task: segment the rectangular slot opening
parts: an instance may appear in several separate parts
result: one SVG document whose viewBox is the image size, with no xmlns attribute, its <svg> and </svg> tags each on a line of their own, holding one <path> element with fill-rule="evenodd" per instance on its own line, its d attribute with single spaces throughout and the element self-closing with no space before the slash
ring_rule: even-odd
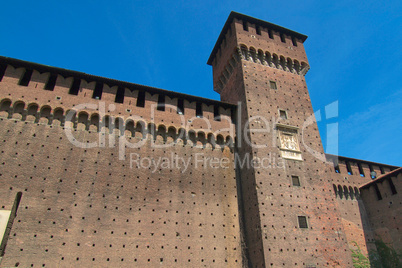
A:
<svg viewBox="0 0 402 268">
<path fill-rule="evenodd" d="M 378 200 L 382 200 L 382 196 L 380 192 L 377 184 L 375 182 L 374 184 L 374 188 L 376 193 L 377 199 Z"/>
<path fill-rule="evenodd" d="M 73 82 L 69 90 L 69 94 L 74 95 L 78 95 L 78 94 L 80 87 L 81 79 L 75 78 L 74 78 Z"/>
<path fill-rule="evenodd" d="M 350 163 L 349 162 L 345 162 L 348 174 L 351 175 L 353 175 L 352 169 Z"/>
<path fill-rule="evenodd" d="M 288 117 L 287 116 L 287 112 L 284 110 L 279 110 L 279 115 L 281 119 L 287 119 Z"/>
<path fill-rule="evenodd" d="M 124 101 L 124 97 L 125 89 L 122 87 L 118 87 L 115 98 L 115 102 L 118 103 L 123 103 Z"/>
<path fill-rule="evenodd" d="M 274 39 L 273 33 L 272 30 L 268 30 L 268 34 L 270 39 Z"/>
<path fill-rule="evenodd" d="M 359 171 L 361 177 L 365 177 L 364 171 L 360 163 L 358 163 L 358 167 Z"/>
<path fill-rule="evenodd" d="M 274 90 L 277 90 L 277 86 L 275 81 L 271 81 L 269 82 L 270 84 L 270 88 Z"/>
<path fill-rule="evenodd" d="M 56 84 L 57 76 L 57 74 L 50 74 L 50 75 L 44 87 L 45 90 L 53 91 Z"/>
<path fill-rule="evenodd" d="M 256 26 L 256 33 L 257 35 L 261 35 L 261 27 L 260 26 Z"/>
<path fill-rule="evenodd" d="M 243 29 L 244 31 L 248 31 L 248 26 L 247 21 L 244 21 L 243 19 Z"/>
<path fill-rule="evenodd" d="M 231 121 L 234 125 L 236 121 L 236 109 L 235 108 L 231 108 L 230 113 L 231 111 Z"/>
<path fill-rule="evenodd" d="M 307 220 L 306 216 L 298 216 L 298 218 L 299 228 L 303 228 L 304 229 L 308 228 Z"/>
<path fill-rule="evenodd" d="M 214 120 L 217 121 L 221 121 L 220 113 L 219 110 L 219 106 L 215 105 L 214 108 Z"/>
<path fill-rule="evenodd" d="M 388 182 L 391 190 L 392 195 L 398 194 L 397 193 L 397 191 L 395 185 L 393 183 L 392 178 L 388 178 Z"/>
<path fill-rule="evenodd" d="M 340 169 L 338 163 L 335 163 L 334 161 L 334 169 L 336 173 L 340 173 Z"/>
<path fill-rule="evenodd" d="M 295 186 L 300 186 L 300 180 L 298 176 L 292 176 L 292 185 Z"/>
<path fill-rule="evenodd" d="M 196 117 L 201 118 L 203 117 L 202 104 L 203 103 L 198 103 L 197 101 L 196 106 Z"/>
<path fill-rule="evenodd" d="M 33 70 L 30 70 L 26 69 L 18 84 L 18 85 L 23 86 L 28 86 L 29 83 L 33 72 Z"/>
<path fill-rule="evenodd" d="M 296 46 L 297 48 L 297 41 L 295 37 L 292 37 L 292 42 L 293 46 Z"/>
<path fill-rule="evenodd" d="M 375 172 L 372 165 L 369 165 L 370 172 L 370 176 L 373 180 L 374 179 L 376 178 L 375 173 Z"/>
<path fill-rule="evenodd" d="M 285 35 L 282 33 L 280 34 L 281 42 L 286 43 Z"/>
<path fill-rule="evenodd" d="M 93 92 L 92 98 L 95 99 L 100 100 L 102 96 L 103 87 L 103 83 L 97 82 L 95 86 L 95 88 Z"/>
<path fill-rule="evenodd" d="M 178 99 L 177 106 L 177 113 L 183 115 L 184 115 L 184 100 L 182 99 Z"/>
<path fill-rule="evenodd" d="M 0 82 L 1 82 L 4 76 L 7 66 L 3 64 L 0 64 Z"/>
<path fill-rule="evenodd" d="M 138 93 L 136 106 L 139 107 L 144 107 L 145 105 L 145 92 L 143 91 L 139 91 Z"/>
<path fill-rule="evenodd" d="M 165 111 L 165 96 L 160 94 L 158 96 L 157 110 L 161 111 Z"/>
<path fill-rule="evenodd" d="M 381 165 L 380 168 L 381 174 L 385 174 L 385 171 L 383 167 Z"/>
</svg>

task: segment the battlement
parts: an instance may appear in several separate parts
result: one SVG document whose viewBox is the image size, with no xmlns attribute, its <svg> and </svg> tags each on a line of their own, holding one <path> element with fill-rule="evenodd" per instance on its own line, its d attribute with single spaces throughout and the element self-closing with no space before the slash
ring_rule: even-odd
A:
<svg viewBox="0 0 402 268">
<path fill-rule="evenodd" d="M 285 56 L 281 55 L 278 56 L 276 53 L 271 54 L 269 51 L 264 51 L 261 49 L 256 50 L 253 46 L 248 47 L 244 44 L 240 44 L 232 55 L 230 59 L 224 67 L 223 65 L 223 70 L 220 75 L 214 82 L 214 89 L 217 93 L 221 93 L 226 84 L 229 80 L 237 64 L 241 60 L 243 60 L 274 68 L 295 74 L 304 76 L 308 71 L 310 67 L 307 62 L 300 62 L 296 59 L 292 59 L 289 57 L 285 58 Z"/>
<path fill-rule="evenodd" d="M 229 16 L 223 28 L 213 49 L 207 62 L 208 65 L 213 65 L 216 60 L 217 55 L 222 48 L 220 47 L 225 46 L 225 41 L 227 35 L 230 36 L 233 29 L 232 23 L 235 22 L 242 27 L 236 27 L 236 31 L 237 30 L 243 29 L 243 31 L 248 32 L 255 37 L 257 35 L 263 37 L 267 37 L 273 41 L 279 42 L 286 44 L 296 47 L 304 42 L 307 38 L 307 36 L 288 29 L 265 21 L 261 20 L 239 13 L 232 11 Z"/>
<path fill-rule="evenodd" d="M 149 132 L 148 127 L 155 126 L 154 128 L 175 129 L 176 135 L 185 130 L 185 133 L 204 133 L 205 139 L 222 139 L 226 140 L 228 136 L 234 137 L 234 118 L 236 106 L 231 104 L 189 95 L 174 92 L 115 80 L 28 62 L 4 57 L 0 57 L 0 90 L 8 97 L 1 100 L 0 109 L 4 117 L 30 120 L 37 123 L 41 120 L 47 120 L 50 125 L 53 119 L 59 121 L 62 126 L 69 110 L 76 110 L 73 126 L 84 124 L 84 129 L 100 131 L 99 124 L 111 124 L 122 129 L 132 126 L 125 126 L 129 122 L 139 123 Z M 199 134 L 201 140 L 204 134 Z"/>
<path fill-rule="evenodd" d="M 0 56 L 0 133 L 1 137 L 0 202 L 6 220 L 0 217 L 0 225 L 7 226 L 0 244 L 1 267 L 67 266 L 148 267 L 164 266 L 173 267 L 352 267 L 355 262 L 354 248 L 360 247 L 362 254 L 377 253 L 375 241 L 379 237 L 399 250 L 402 244 L 392 238 L 400 238 L 401 170 L 394 166 L 327 154 L 325 155 L 304 76 L 310 68 L 303 44 L 307 37 L 291 30 L 232 11 L 207 62 L 213 67 L 214 87 L 224 101 L 218 101 Z M 380 173 L 385 175 L 373 180 Z"/>
<path fill-rule="evenodd" d="M 229 17 L 218 39 L 207 63 L 213 66 L 213 76 L 214 90 L 221 94 L 227 83 L 236 83 L 231 81 L 231 78 L 240 68 L 238 64 L 241 60 L 252 62 L 268 67 L 298 75 L 304 76 L 310 69 L 303 44 L 307 36 L 298 33 L 271 23 L 259 20 L 236 12 L 232 12 Z M 228 101 L 225 97 L 222 98 Z"/>
<path fill-rule="evenodd" d="M 371 175 L 371 171 L 375 171 L 377 175 L 380 174 L 384 174 L 389 172 L 398 168 L 397 166 L 388 165 L 369 161 L 340 156 L 332 155 L 327 153 L 326 156 L 327 160 L 333 163 L 334 167 L 333 168 L 334 172 L 340 174 L 347 176 L 355 176 L 366 177 L 374 179 Z"/>
</svg>

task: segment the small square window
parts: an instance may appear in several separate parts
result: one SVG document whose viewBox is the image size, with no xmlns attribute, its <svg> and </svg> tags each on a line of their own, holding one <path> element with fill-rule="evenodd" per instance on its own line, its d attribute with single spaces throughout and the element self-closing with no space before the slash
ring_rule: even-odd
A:
<svg viewBox="0 0 402 268">
<path fill-rule="evenodd" d="M 275 81 L 270 81 L 270 88 L 276 90 L 277 90 L 277 86 Z"/>
<path fill-rule="evenodd" d="M 292 176 L 292 182 L 293 186 L 300 186 L 300 181 L 298 176 Z"/>
<path fill-rule="evenodd" d="M 299 229 L 300 228 L 308 228 L 307 221 L 307 220 L 306 216 L 298 216 Z"/>
<path fill-rule="evenodd" d="M 279 110 L 279 115 L 281 119 L 287 119 L 287 114 L 285 110 Z"/>
</svg>

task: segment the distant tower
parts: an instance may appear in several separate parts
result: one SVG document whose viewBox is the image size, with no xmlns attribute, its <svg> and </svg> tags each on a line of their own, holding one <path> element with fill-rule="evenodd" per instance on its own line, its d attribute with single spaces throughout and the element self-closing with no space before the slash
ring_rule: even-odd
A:
<svg viewBox="0 0 402 268">
<path fill-rule="evenodd" d="M 324 153 L 317 125 L 314 121 L 313 111 L 304 76 L 308 72 L 309 67 L 303 44 L 307 37 L 291 30 L 232 11 L 207 62 L 213 67 L 214 90 L 220 93 L 222 101 L 239 105 L 240 116 L 237 120 L 238 129 L 237 134 L 238 153 L 237 172 L 241 184 L 244 232 L 248 258 L 252 267 L 352 267 L 351 256 L 340 219 L 340 215 L 327 172 L 329 168 L 321 159 Z M 259 167 L 240 166 L 248 155 L 251 158 L 256 157 L 263 160 Z M 244 127 L 250 129 L 244 133 Z"/>
</svg>

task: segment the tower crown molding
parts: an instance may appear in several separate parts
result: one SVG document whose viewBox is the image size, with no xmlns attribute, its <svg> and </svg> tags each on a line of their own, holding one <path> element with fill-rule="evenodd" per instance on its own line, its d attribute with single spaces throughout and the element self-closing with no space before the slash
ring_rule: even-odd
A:
<svg viewBox="0 0 402 268">
<path fill-rule="evenodd" d="M 303 43 L 307 38 L 307 36 L 302 34 L 280 26 L 269 22 L 265 21 L 249 16 L 239 13 L 232 11 L 229 16 L 223 28 L 213 49 L 207 62 L 208 65 L 211 65 L 215 58 L 221 45 L 225 38 L 226 33 L 228 32 L 231 27 L 231 25 L 236 19 L 241 21 L 245 21 L 251 24 L 253 24 L 259 27 L 265 28 L 276 31 L 283 34 L 286 34 L 299 40 Z"/>
<path fill-rule="evenodd" d="M 237 63 L 241 60 L 243 60 L 259 64 L 268 67 L 292 73 L 298 75 L 305 76 L 310 68 L 309 64 L 305 62 L 300 62 L 296 59 L 292 59 L 289 57 L 285 58 L 285 56 L 281 55 L 278 56 L 276 53 L 272 53 L 258 49 L 258 51 L 252 47 L 248 48 L 244 45 L 240 45 L 233 53 L 233 55 L 224 68 L 223 71 L 217 80 L 214 85 L 214 91 L 220 93 L 225 86 L 231 75 Z"/>
</svg>

